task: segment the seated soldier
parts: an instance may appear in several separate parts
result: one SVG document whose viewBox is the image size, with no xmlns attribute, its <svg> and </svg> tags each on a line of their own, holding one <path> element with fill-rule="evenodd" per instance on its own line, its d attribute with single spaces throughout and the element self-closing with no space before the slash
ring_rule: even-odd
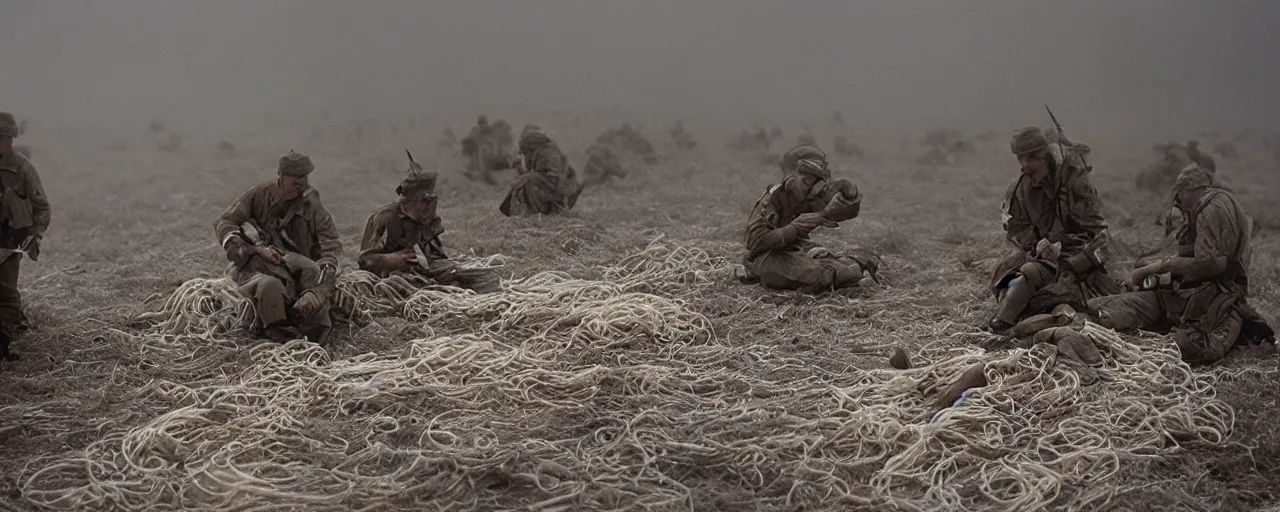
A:
<svg viewBox="0 0 1280 512">
<path fill-rule="evenodd" d="M 582 186 L 577 177 L 576 172 L 554 141 L 539 129 L 526 127 L 519 143 L 519 153 L 520 163 L 517 167 L 519 174 L 499 209 L 506 216 L 562 213 L 573 208 L 582 190 Z"/>
<path fill-rule="evenodd" d="M 358 264 L 362 269 L 384 278 L 394 274 L 427 279 L 443 284 L 450 284 L 484 293 L 499 290 L 498 274 L 489 269 L 463 269 L 450 261 L 444 251 L 439 237 L 444 231 L 441 221 L 436 212 L 439 197 L 434 192 L 436 174 L 423 171 L 419 165 L 412 163 L 407 176 L 396 189 L 399 199 L 380 208 L 369 217 L 363 235 Z"/>
<path fill-rule="evenodd" d="M 1234 346 L 1274 340 L 1274 331 L 1248 303 L 1252 220 L 1231 193 L 1218 186 L 1212 172 L 1193 164 L 1179 173 L 1174 185 L 1174 204 L 1186 215 L 1186 222 L 1179 233 L 1177 254 L 1152 262 L 1141 262 L 1131 275 L 1131 281 L 1140 291 L 1093 299 L 1089 303 L 1089 309 L 1101 325 L 1118 330 L 1141 329 L 1172 333 L 1184 360 L 1191 363 L 1211 363 L 1224 357 Z"/>
<path fill-rule="evenodd" d="M 859 214 L 861 197 L 856 185 L 844 179 L 832 181 L 825 154 L 810 146 L 799 146 L 789 151 L 782 159 L 795 162 L 791 174 L 782 182 L 771 186 L 756 203 L 749 219 L 744 242 L 747 253 L 744 258 L 745 282 L 759 282 L 767 288 L 780 289 L 797 289 L 812 293 L 858 285 L 866 270 L 875 278 L 880 258 L 867 254 L 835 254 L 812 243 L 807 236 L 811 231 L 822 225 L 835 227 L 836 223 L 854 218 Z"/>
<path fill-rule="evenodd" d="M 308 156 L 293 151 L 279 159 L 277 181 L 260 184 L 250 189 L 224 211 L 215 223 L 215 230 L 228 258 L 235 266 L 234 280 L 241 294 L 252 301 L 256 315 L 255 325 L 263 336 L 278 341 L 287 341 L 305 336 L 310 341 L 324 344 L 331 329 L 330 302 L 335 292 L 338 258 L 342 251 L 334 221 L 319 199 L 319 193 L 308 185 L 308 175 L 315 170 Z M 246 239 L 245 224 L 255 228 L 266 243 L 256 244 Z"/>
<path fill-rule="evenodd" d="M 1003 225 L 1008 241 L 1017 248 L 993 268 L 990 287 L 999 305 L 988 326 L 994 331 L 1002 333 L 1027 316 L 1045 313 L 1064 305 L 1083 311 L 1088 298 L 1118 292 L 1118 284 L 1107 275 L 1102 254 L 1106 241 L 1107 224 L 1100 211 L 1100 200 L 1088 177 L 1090 169 L 1082 160 L 1089 147 L 1056 138 L 1056 133 L 1047 136 L 1040 128 L 1030 127 L 1021 130 L 1012 138 L 1011 149 L 1020 164 L 1021 172 L 1006 194 L 1003 206 Z"/>
</svg>

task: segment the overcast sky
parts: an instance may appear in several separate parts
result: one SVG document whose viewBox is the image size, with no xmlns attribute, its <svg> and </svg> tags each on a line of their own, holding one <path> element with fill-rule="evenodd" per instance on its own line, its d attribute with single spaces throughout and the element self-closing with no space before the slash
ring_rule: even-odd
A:
<svg viewBox="0 0 1280 512">
<path fill-rule="evenodd" d="M 274 112 L 391 115 L 484 110 L 500 114 L 502 108 L 593 109 L 618 104 L 625 110 L 659 115 L 736 113 L 823 116 L 835 109 L 868 126 L 909 127 L 938 122 L 1011 127 L 1042 121 L 1041 102 L 1051 103 L 1066 123 L 1093 134 L 1150 131 L 1155 139 L 1166 132 L 1247 126 L 1276 130 L 1280 101 L 1280 2 L 1263 0 L 908 1 L 712 1 L 552 0 L 496 1 L 181 0 L 9 1 L 0 8 L 0 106 L 25 116 L 63 120 L 74 116 L 93 123 L 136 122 L 154 117 L 219 120 L 256 118 Z"/>
</svg>

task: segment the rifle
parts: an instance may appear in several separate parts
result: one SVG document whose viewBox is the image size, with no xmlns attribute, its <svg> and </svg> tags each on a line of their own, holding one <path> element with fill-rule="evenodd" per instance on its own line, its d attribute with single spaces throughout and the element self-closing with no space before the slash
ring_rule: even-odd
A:
<svg viewBox="0 0 1280 512">
<path fill-rule="evenodd" d="M 406 148 L 405 150 L 409 160 L 411 169 L 421 169 L 420 165 L 416 163 L 410 151 Z"/>
<path fill-rule="evenodd" d="M 1065 131 L 1050 108 L 1046 103 L 1044 106 L 1050 117 L 1058 134 L 1058 144 L 1062 156 L 1064 164 L 1068 155 L 1063 141 L 1066 139 Z M 1085 169 L 1090 169 L 1083 154 L 1078 154 Z"/>
</svg>

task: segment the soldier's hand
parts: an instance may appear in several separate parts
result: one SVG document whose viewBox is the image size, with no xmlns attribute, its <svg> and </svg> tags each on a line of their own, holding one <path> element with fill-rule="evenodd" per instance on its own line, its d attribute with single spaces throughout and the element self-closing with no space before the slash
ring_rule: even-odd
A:
<svg viewBox="0 0 1280 512">
<path fill-rule="evenodd" d="M 256 254 L 269 262 L 273 264 L 279 264 L 283 261 L 281 255 L 275 250 L 269 247 L 261 246 L 255 246 L 254 250 Z"/>
<path fill-rule="evenodd" d="M 814 212 L 802 214 L 792 221 L 791 225 L 796 226 L 797 230 L 802 234 L 808 234 L 814 229 L 824 224 L 826 220 L 820 213 Z"/>
<path fill-rule="evenodd" d="M 1141 288 L 1142 282 L 1148 276 L 1159 272 L 1162 262 L 1158 260 L 1147 264 L 1134 270 L 1131 274 L 1130 283 L 1136 288 Z"/>
<path fill-rule="evenodd" d="M 1056 261 L 1061 253 L 1061 242 L 1050 243 L 1046 240 L 1042 239 L 1037 247 L 1037 258 L 1050 261 Z"/>
<path fill-rule="evenodd" d="M 27 256 L 33 261 L 38 261 L 40 252 L 40 238 L 33 235 L 28 237 L 18 246 L 21 250 L 25 251 Z"/>
<path fill-rule="evenodd" d="M 404 251 L 393 253 L 388 255 L 389 264 L 393 270 L 404 270 L 409 268 L 417 263 L 416 255 L 412 252 Z"/>
</svg>

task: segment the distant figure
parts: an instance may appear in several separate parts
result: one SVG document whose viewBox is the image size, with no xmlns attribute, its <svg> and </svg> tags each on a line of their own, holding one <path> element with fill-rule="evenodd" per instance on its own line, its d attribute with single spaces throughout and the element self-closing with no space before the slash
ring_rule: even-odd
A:
<svg viewBox="0 0 1280 512">
<path fill-rule="evenodd" d="M 628 123 L 623 123 L 621 128 L 608 130 L 596 139 L 596 144 L 608 146 L 627 154 L 640 157 L 646 164 L 656 164 L 658 160 L 654 147 L 640 132 L 640 130 L 633 127 Z"/>
<path fill-rule="evenodd" d="M 614 178 L 620 179 L 625 178 L 626 173 L 620 161 L 611 147 L 597 143 L 589 147 L 587 151 L 588 160 L 583 169 L 583 183 L 584 187 L 603 183 Z"/>
<path fill-rule="evenodd" d="M 696 148 L 697 143 L 689 132 L 686 131 L 683 121 L 681 120 L 676 123 L 670 131 L 670 135 L 677 148 L 683 151 L 687 151 Z"/>
<path fill-rule="evenodd" d="M 308 185 L 308 177 L 315 169 L 308 156 L 291 151 L 278 160 L 278 180 L 253 186 L 223 212 L 215 223 L 216 234 L 229 259 L 235 266 L 233 278 L 241 294 L 253 302 L 256 318 L 254 328 L 258 335 L 281 343 L 303 337 L 315 343 L 325 343 L 331 329 L 330 304 L 336 289 L 337 261 L 342 253 L 342 245 L 333 219 L 321 202 L 319 192 Z"/>
<path fill-rule="evenodd" d="M 798 290 L 811 293 L 856 286 L 868 271 L 875 278 L 879 265 L 879 258 L 870 254 L 837 254 L 816 245 L 809 238 L 809 234 L 819 226 L 831 226 L 858 216 L 862 198 L 856 186 L 846 179 L 832 181 L 825 154 L 810 146 L 799 146 L 787 152 L 782 160 L 784 166 L 789 162 L 791 171 L 781 183 L 771 185 L 758 200 L 751 212 L 745 232 L 744 282 L 757 282 L 770 289 Z"/>
<path fill-rule="evenodd" d="M 486 116 L 478 116 L 476 125 L 462 141 L 463 155 L 468 158 L 467 177 L 474 179 L 478 179 L 488 184 L 497 184 L 492 172 L 511 168 L 515 159 L 510 147 L 512 138 L 510 125 L 502 120 L 491 126 Z"/>
<path fill-rule="evenodd" d="M 575 171 L 557 145 L 544 133 L 539 130 L 529 130 L 519 141 L 519 158 L 521 163 L 518 167 L 519 174 L 499 209 L 505 216 L 561 213 L 572 209 L 575 205 L 582 188 Z"/>
<path fill-rule="evenodd" d="M 1132 272 L 1131 283 L 1141 291 L 1092 299 L 1088 310 L 1095 311 L 1100 325 L 1119 330 L 1139 329 L 1171 332 L 1184 360 L 1190 363 L 1211 363 L 1220 359 L 1237 345 L 1274 341 L 1274 331 L 1248 302 L 1251 255 L 1251 219 L 1233 195 L 1218 185 L 1212 172 L 1193 164 L 1180 172 L 1173 185 L 1175 206 L 1185 214 L 1187 221 L 1179 233 L 1177 254 L 1143 264 Z"/>
<path fill-rule="evenodd" d="M 1188 157 L 1196 164 L 1202 168 L 1212 173 L 1216 173 L 1216 164 L 1213 157 L 1199 149 L 1199 144 L 1197 140 L 1190 140 L 1187 144 L 1187 149 Z"/>
</svg>

